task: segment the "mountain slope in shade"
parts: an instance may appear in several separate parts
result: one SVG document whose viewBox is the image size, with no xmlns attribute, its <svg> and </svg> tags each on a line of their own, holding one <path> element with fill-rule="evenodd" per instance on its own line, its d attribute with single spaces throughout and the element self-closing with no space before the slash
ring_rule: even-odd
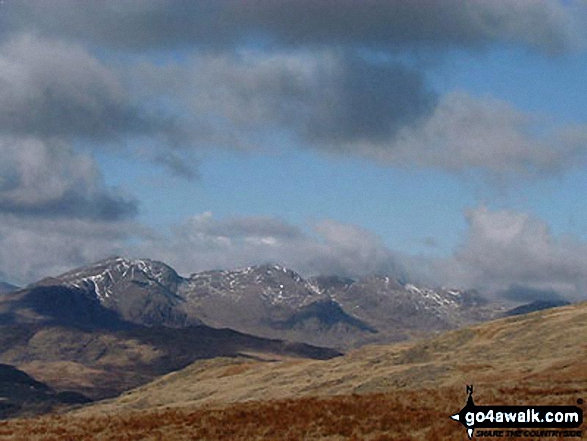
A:
<svg viewBox="0 0 587 441">
<path fill-rule="evenodd" d="M 294 271 L 278 265 L 263 265 L 234 270 L 208 271 L 181 277 L 171 268 L 163 263 L 145 259 L 132 261 L 124 258 L 113 258 L 40 282 L 32 287 L 60 286 L 83 291 L 90 297 L 128 322 L 149 326 L 181 327 L 202 324 L 214 327 L 226 327 L 263 337 L 296 340 L 316 345 L 346 348 L 371 343 L 393 342 L 431 331 L 444 330 L 495 317 L 504 309 L 497 305 L 488 303 L 475 293 L 458 290 L 425 288 L 403 283 L 388 277 L 368 277 L 357 281 L 338 277 L 317 277 L 306 280 Z"/>
<path fill-rule="evenodd" d="M 58 390 L 72 390 L 96 399 L 115 396 L 123 391 L 151 381 L 157 377 L 181 368 L 197 360 L 225 357 L 257 358 L 271 360 L 282 357 L 325 359 L 341 355 L 335 351 L 299 343 L 291 343 L 251 336 L 226 329 L 217 329 L 201 326 L 178 329 L 170 328 L 150 328 L 137 326 L 130 329 L 114 331 L 101 329 L 85 330 L 53 326 L 12 325 L 0 327 L 0 362 L 14 365 Z"/>
<path fill-rule="evenodd" d="M 101 302 L 93 295 L 84 289 L 70 287 L 65 285 L 37 285 L 30 288 L 6 294 L 0 298 L 0 325 L 8 325 L 29 323 L 34 324 L 57 325 L 69 326 L 88 329 L 101 328 L 110 328 L 115 329 L 128 327 L 132 325 L 122 320 L 118 313 L 103 306 Z"/>
<path fill-rule="evenodd" d="M 367 346 L 335 359 L 324 361 L 284 362 L 265 364 L 248 361 L 213 360 L 195 363 L 183 370 L 166 376 L 152 383 L 129 392 L 110 402 L 98 403 L 80 412 L 87 415 L 143 409 L 147 410 L 167 406 L 189 407 L 212 403 L 216 406 L 240 401 L 297 399 L 301 397 L 383 393 L 411 390 L 445 388 L 463 390 L 466 384 L 474 384 L 477 390 L 507 388 L 523 391 L 558 391 L 576 398 L 587 394 L 587 362 L 585 355 L 587 336 L 587 302 L 494 321 L 454 331 L 449 331 L 432 338 L 383 346 Z"/>
<path fill-rule="evenodd" d="M 0 294 L 3 294 L 12 292 L 18 290 L 18 287 L 14 285 L 1 281 L 0 282 Z"/>
<path fill-rule="evenodd" d="M 0 419 L 21 416 L 30 416 L 47 412 L 56 408 L 68 405 L 88 403 L 91 400 L 80 394 L 72 392 L 64 392 L 58 393 L 45 384 L 34 379 L 24 372 L 17 369 L 13 366 L 0 364 Z"/>
<path fill-rule="evenodd" d="M 80 269 L 74 270 L 55 278 L 48 278 L 34 285 L 34 287 L 63 286 L 84 291 L 105 307 L 117 313 L 124 320 L 132 323 L 150 326 L 185 326 L 200 324 L 198 320 L 190 320 L 182 310 L 183 299 L 176 295 L 178 284 L 182 280 L 173 269 L 162 263 L 149 260 L 142 260 L 132 261 L 122 258 L 111 258 Z"/>
<path fill-rule="evenodd" d="M 511 309 L 505 312 L 503 316 L 513 316 L 526 314 L 537 311 L 569 305 L 570 303 L 566 301 L 562 300 L 553 299 L 551 300 L 536 300 L 527 304 L 521 305 L 517 307 Z"/>
<path fill-rule="evenodd" d="M 83 393 L 95 399 L 116 395 L 124 390 L 143 384 L 159 376 L 183 367 L 195 360 L 218 357 L 248 357 L 253 353 L 255 357 L 270 358 L 286 356 L 293 357 L 327 358 L 341 355 L 336 351 L 298 343 L 291 343 L 252 336 L 227 329 L 215 329 L 202 325 L 177 328 L 140 325 L 126 321 L 119 312 L 108 308 L 91 292 L 82 288 L 50 283 L 4 295 L 0 299 L 0 362 L 14 365 L 59 390 L 67 389 Z"/>
</svg>

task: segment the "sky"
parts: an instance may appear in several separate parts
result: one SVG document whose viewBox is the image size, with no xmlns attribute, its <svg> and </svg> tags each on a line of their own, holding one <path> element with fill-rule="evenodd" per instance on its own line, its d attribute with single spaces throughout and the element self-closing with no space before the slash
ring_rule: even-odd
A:
<svg viewBox="0 0 587 441">
<path fill-rule="evenodd" d="M 583 0 L 254 0 L 153 0 L 53 1 L 7 0 L 0 3 L 0 280 L 23 285 L 114 255 L 162 260 L 182 274 L 272 262 L 285 265 L 305 275 L 332 274 L 354 278 L 379 273 L 426 285 L 477 289 L 505 298 L 524 300 L 557 297 L 587 299 L 587 204 L 583 196 L 587 185 L 587 2 Z"/>
</svg>

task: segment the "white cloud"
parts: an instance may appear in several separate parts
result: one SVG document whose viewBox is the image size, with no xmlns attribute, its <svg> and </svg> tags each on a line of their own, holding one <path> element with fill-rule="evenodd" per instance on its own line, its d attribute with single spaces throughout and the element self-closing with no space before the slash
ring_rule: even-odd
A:
<svg viewBox="0 0 587 441">
<path fill-rule="evenodd" d="M 390 163 L 411 164 L 459 172 L 475 169 L 498 175 L 530 175 L 556 173 L 585 162 L 587 150 L 587 126 L 559 127 L 549 122 L 547 118 L 523 112 L 507 102 L 490 97 L 474 98 L 460 91 L 443 96 L 431 117 L 419 127 L 402 129 L 390 145 L 374 145 L 365 147 L 365 154 Z"/>
<path fill-rule="evenodd" d="M 215 219 L 209 212 L 193 217 L 176 229 L 171 237 L 163 236 L 146 241 L 135 249 L 134 253 L 150 256 L 167 262 L 183 273 L 212 269 L 240 267 L 271 262 L 283 264 L 307 275 L 324 274 L 335 274 L 354 276 L 376 273 L 382 273 L 400 276 L 400 270 L 393 255 L 385 246 L 379 238 L 356 226 L 325 220 L 319 223 L 309 232 L 276 218 L 262 217 L 246 217 L 223 220 Z"/>
<path fill-rule="evenodd" d="M 505 291 L 515 287 L 542 292 L 554 292 L 576 299 L 584 299 L 587 286 L 587 242 L 570 235 L 555 236 L 545 222 L 529 214 L 508 210 L 491 211 L 484 206 L 470 210 L 467 214 L 468 230 L 461 244 L 450 258 L 420 261 L 421 278 L 455 286 L 476 287 L 494 293 Z"/>
<path fill-rule="evenodd" d="M 25 218 L 3 214 L 0 218 L 0 279 L 20 285 L 31 283 L 48 276 L 55 276 L 76 267 L 94 262 L 108 256 L 124 254 L 128 248 L 130 239 L 143 237 L 149 233 L 139 225 L 127 222 L 108 222 L 82 219 L 51 219 Z"/>
</svg>

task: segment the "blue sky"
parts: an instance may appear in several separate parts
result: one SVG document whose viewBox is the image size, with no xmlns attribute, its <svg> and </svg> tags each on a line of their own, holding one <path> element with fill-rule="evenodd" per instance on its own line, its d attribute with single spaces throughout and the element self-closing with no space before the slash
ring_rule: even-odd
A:
<svg viewBox="0 0 587 441">
<path fill-rule="evenodd" d="M 585 188 L 587 175 L 578 169 L 552 176 L 524 179 L 495 187 L 480 177 L 455 175 L 430 168 L 381 166 L 372 161 L 354 158 L 335 157 L 295 148 L 287 137 L 272 139 L 279 147 L 276 152 L 246 153 L 223 150 L 201 154 L 200 179 L 188 180 L 168 175 L 153 164 L 121 159 L 118 155 L 105 155 L 100 159 L 107 181 L 140 196 L 142 221 L 156 228 L 165 228 L 195 213 L 209 211 L 220 217 L 265 215 L 276 216 L 301 225 L 324 218 L 360 225 L 380 236 L 389 247 L 407 253 L 451 254 L 466 227 L 463 211 L 481 204 L 496 209 L 511 209 L 534 213 L 547 222 L 557 234 L 571 233 L 587 239 L 587 204 L 578 189 Z M 557 123 L 580 124 L 587 121 L 587 88 L 583 74 L 587 69 L 587 57 L 582 52 L 553 56 L 516 49 L 495 48 L 478 53 L 454 51 L 427 72 L 430 82 L 440 94 L 461 90 L 476 96 L 493 96 L 509 102 L 519 109 L 554 119 Z"/>
<path fill-rule="evenodd" d="M 507 296 L 520 287 L 539 296 L 553 292 L 571 298 L 583 298 L 587 272 L 587 207 L 582 194 L 586 187 L 587 121 L 585 2 L 536 0 L 414 1 L 372 0 L 369 8 L 355 1 L 324 2 L 263 0 L 253 4 L 235 0 L 204 1 L 165 0 L 87 3 L 59 0 L 47 4 L 14 0 L 0 8 L 0 106 L 0 279 L 22 284 L 115 254 L 165 260 L 181 273 L 278 261 L 306 274 L 330 273 L 354 277 L 380 272 L 428 284 L 476 288 Z"/>
</svg>

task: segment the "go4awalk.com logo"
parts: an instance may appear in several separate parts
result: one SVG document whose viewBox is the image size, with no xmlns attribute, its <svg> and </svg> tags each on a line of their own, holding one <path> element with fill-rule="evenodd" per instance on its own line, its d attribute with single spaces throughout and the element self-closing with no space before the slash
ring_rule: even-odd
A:
<svg viewBox="0 0 587 441">
<path fill-rule="evenodd" d="M 524 437 L 542 438 L 555 437 L 576 437 L 580 438 L 582 434 L 580 430 L 575 430 L 583 423 L 583 414 L 582 409 L 576 406 L 476 406 L 473 400 L 473 386 L 467 386 L 467 392 L 468 396 L 466 405 L 457 413 L 451 416 L 452 419 L 458 421 L 466 428 L 469 439 L 473 437 Z"/>
</svg>

